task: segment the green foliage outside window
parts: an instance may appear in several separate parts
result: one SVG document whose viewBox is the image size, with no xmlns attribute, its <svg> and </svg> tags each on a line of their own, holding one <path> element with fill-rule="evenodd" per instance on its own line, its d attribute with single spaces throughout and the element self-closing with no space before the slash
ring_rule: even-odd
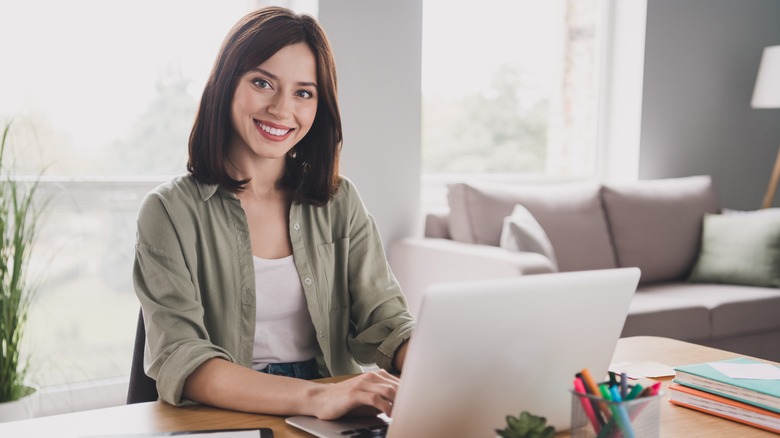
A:
<svg viewBox="0 0 780 438">
<path fill-rule="evenodd" d="M 423 113 L 425 127 L 423 141 L 423 158 L 424 172 L 430 174 L 443 173 L 542 173 L 545 167 L 547 139 L 548 100 L 535 98 L 532 87 L 525 82 L 522 74 L 516 67 L 502 66 L 495 75 L 489 88 L 478 94 L 467 95 L 456 100 L 433 97 L 424 98 Z"/>
</svg>

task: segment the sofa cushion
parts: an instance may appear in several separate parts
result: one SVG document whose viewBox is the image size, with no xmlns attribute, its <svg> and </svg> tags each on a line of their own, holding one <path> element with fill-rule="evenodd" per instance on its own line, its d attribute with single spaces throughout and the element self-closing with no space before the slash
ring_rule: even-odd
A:
<svg viewBox="0 0 780 438">
<path fill-rule="evenodd" d="M 710 284 L 712 299 L 718 299 L 718 304 L 713 308 L 712 317 L 712 336 L 716 338 L 727 337 L 743 334 L 775 330 L 780 330 L 780 290 L 773 288 L 733 285 L 720 285 Z"/>
<path fill-rule="evenodd" d="M 780 215 L 763 213 L 760 209 L 757 213 L 722 214 L 716 215 L 707 214 L 704 218 L 703 236 L 700 254 L 689 280 L 696 282 L 726 283 L 759 286 L 780 286 Z"/>
<path fill-rule="evenodd" d="M 565 271 L 611 268 L 617 267 L 608 232 L 607 224 L 600 198 L 600 186 L 596 183 L 567 183 L 548 185 L 519 185 L 476 183 L 457 183 L 448 185 L 448 199 L 450 210 L 450 233 L 454 241 L 499 246 L 504 218 L 510 215 L 517 203 L 523 205 L 541 225 L 553 246 L 559 269 Z"/>
<path fill-rule="evenodd" d="M 424 231 L 424 237 L 434 238 L 451 239 L 449 224 L 449 213 L 430 213 L 425 216 Z"/>
<path fill-rule="evenodd" d="M 662 284 L 644 285 L 639 287 L 632 300 L 622 336 L 647 335 L 662 336 L 685 340 L 699 340 L 737 336 L 745 334 L 776 330 L 780 330 L 780 289 L 736 285 L 671 282 Z"/>
<path fill-rule="evenodd" d="M 631 184 L 605 184 L 602 194 L 613 241 L 618 265 L 622 267 L 639 267 L 642 272 L 641 282 L 672 281 L 681 280 L 687 277 L 698 255 L 704 213 L 718 212 L 717 203 L 709 175 L 642 181 Z"/>
<path fill-rule="evenodd" d="M 650 336 L 658 336 L 689 341 L 709 339 L 711 331 L 710 310 L 700 299 L 707 296 L 707 290 L 699 285 L 693 285 L 685 283 L 670 283 L 668 284 L 639 286 L 632 300 L 621 337 L 645 335 Z"/>
<path fill-rule="evenodd" d="M 551 243 L 547 235 L 542 227 L 529 211 L 523 205 L 517 204 L 513 210 L 511 215 L 504 219 L 503 227 L 500 239 L 500 247 L 514 251 L 534 252 L 543 255 L 548 258 L 557 269 L 557 263 L 554 251 Z"/>
</svg>

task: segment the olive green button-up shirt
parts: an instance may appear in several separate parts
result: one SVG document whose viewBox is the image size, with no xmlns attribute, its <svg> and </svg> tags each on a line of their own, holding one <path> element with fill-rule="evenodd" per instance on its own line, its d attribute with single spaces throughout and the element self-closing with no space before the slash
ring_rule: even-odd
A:
<svg viewBox="0 0 780 438">
<path fill-rule="evenodd" d="M 144 362 L 146 373 L 155 380 L 161 399 L 175 405 L 189 403 L 181 397 L 185 379 L 207 359 L 219 357 L 250 368 L 252 363 L 256 306 L 275 303 L 256 303 L 254 271 L 247 218 L 236 194 L 217 186 L 200 184 L 188 176 L 182 176 L 158 187 L 144 198 L 138 215 L 136 252 L 133 276 L 135 290 L 142 306 L 147 333 Z M 378 230 L 351 182 L 344 178 L 334 199 L 322 207 L 293 202 L 288 219 L 294 259 L 321 351 L 317 359 L 324 375 L 340 375 L 360 372 L 359 364 L 373 364 L 391 371 L 393 354 L 403 341 L 409 338 L 414 324 L 399 286 L 387 263 Z"/>
</svg>

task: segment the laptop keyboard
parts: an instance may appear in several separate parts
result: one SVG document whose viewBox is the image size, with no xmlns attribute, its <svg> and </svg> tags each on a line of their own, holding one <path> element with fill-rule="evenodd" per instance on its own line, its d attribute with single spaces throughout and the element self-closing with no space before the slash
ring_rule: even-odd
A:
<svg viewBox="0 0 780 438">
<path fill-rule="evenodd" d="M 387 431 L 389 424 L 382 424 L 384 425 L 379 425 L 356 429 L 346 430 L 339 432 L 346 438 L 365 438 L 386 437 Z"/>
</svg>

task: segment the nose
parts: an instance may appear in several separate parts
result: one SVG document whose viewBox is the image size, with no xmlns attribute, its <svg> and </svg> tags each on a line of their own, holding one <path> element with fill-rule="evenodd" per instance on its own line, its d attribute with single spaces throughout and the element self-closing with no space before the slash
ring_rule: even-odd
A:
<svg viewBox="0 0 780 438">
<path fill-rule="evenodd" d="M 268 108 L 268 112 L 280 119 L 283 119 L 290 115 L 292 106 L 292 96 L 288 96 L 284 93 L 277 93 L 274 97 L 270 104 Z"/>
</svg>

